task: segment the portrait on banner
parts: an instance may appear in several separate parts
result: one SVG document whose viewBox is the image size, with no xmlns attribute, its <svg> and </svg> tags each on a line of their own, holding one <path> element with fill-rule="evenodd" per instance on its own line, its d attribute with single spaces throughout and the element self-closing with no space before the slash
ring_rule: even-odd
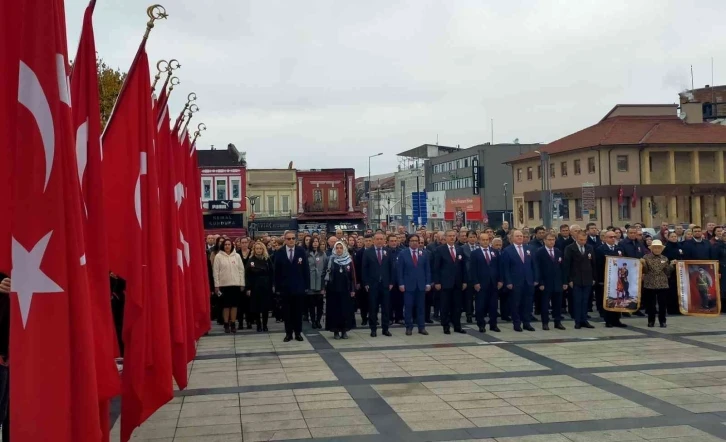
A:
<svg viewBox="0 0 726 442">
<path fill-rule="evenodd" d="M 685 315 L 704 316 L 719 316 L 721 309 L 720 291 L 717 261 L 703 261 L 687 260 L 677 262 L 676 270 L 679 305 L 681 313 Z"/>
<path fill-rule="evenodd" d="M 642 265 L 639 259 L 616 256 L 607 256 L 605 263 L 605 269 L 603 306 L 605 310 L 617 312 L 635 312 L 640 308 L 641 296 Z"/>
</svg>

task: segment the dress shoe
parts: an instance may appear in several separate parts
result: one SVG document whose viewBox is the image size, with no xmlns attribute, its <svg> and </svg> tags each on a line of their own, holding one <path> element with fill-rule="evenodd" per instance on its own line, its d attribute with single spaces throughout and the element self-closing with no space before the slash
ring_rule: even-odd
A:
<svg viewBox="0 0 726 442">
<path fill-rule="evenodd" d="M 465 330 L 461 329 L 456 329 L 455 332 L 458 333 L 463 334 L 467 334 Z"/>
<path fill-rule="evenodd" d="M 373 337 L 377 337 L 377 332 L 375 331 L 371 331 L 370 336 Z"/>
<path fill-rule="evenodd" d="M 614 327 L 623 328 L 627 328 L 627 325 L 619 321 L 612 324 Z"/>
<path fill-rule="evenodd" d="M 295 336 L 295 340 L 301 342 L 305 341 L 304 340 L 304 338 L 300 335 L 299 334 Z"/>
<path fill-rule="evenodd" d="M 513 328 L 515 332 L 522 332 L 522 328 L 519 326 L 514 326 L 514 328 Z"/>
<path fill-rule="evenodd" d="M 555 326 L 554 324 L 555 329 L 562 330 L 566 330 L 566 328 L 559 322 L 555 322 Z"/>
<path fill-rule="evenodd" d="M 334 337 L 332 337 L 336 340 L 339 340 L 340 339 L 340 335 L 339 332 L 334 332 Z"/>
<path fill-rule="evenodd" d="M 406 336 L 411 336 L 412 334 L 412 329 L 406 329 Z"/>
<path fill-rule="evenodd" d="M 427 331 L 424 329 L 421 330 L 420 329 L 418 333 L 422 335 L 429 335 L 428 331 Z"/>
<path fill-rule="evenodd" d="M 547 331 L 551 330 L 550 329 L 548 325 L 547 324 L 543 324 L 542 326 L 542 330 Z"/>
<path fill-rule="evenodd" d="M 666 328 L 667 326 L 667 324 L 665 323 L 660 323 L 660 328 Z"/>
<path fill-rule="evenodd" d="M 381 333 L 385 336 L 390 337 L 392 336 L 392 335 L 389 330 L 386 330 Z"/>
<path fill-rule="evenodd" d="M 451 334 L 450 329 L 446 328 L 444 330 L 444 334 L 448 334 L 447 335 Z"/>
<path fill-rule="evenodd" d="M 262 332 L 262 327 L 259 323 L 257 326 L 257 330 L 258 334 L 260 332 Z"/>
<path fill-rule="evenodd" d="M 483 327 L 479 327 L 478 330 L 481 333 L 485 333 L 485 328 Z"/>
<path fill-rule="evenodd" d="M 424 321 L 426 322 L 424 323 L 429 324 L 434 324 L 434 321 L 430 319 Z"/>
<path fill-rule="evenodd" d="M 653 322 L 648 322 L 647 326 L 652 328 L 653 326 L 654 328 L 655 323 Z"/>
<path fill-rule="evenodd" d="M 268 332 L 269 330 L 267 326 L 265 324 L 263 327 L 263 332 Z"/>
<path fill-rule="evenodd" d="M 594 329 L 595 327 L 588 322 L 587 321 L 583 323 L 582 326 L 589 329 Z"/>
<path fill-rule="evenodd" d="M 573 327 L 576 329 L 580 329 L 583 327 L 578 323 Z"/>
<path fill-rule="evenodd" d="M 342 332 L 341 337 L 341 339 L 347 339 L 349 338 L 347 334 L 347 332 Z"/>
<path fill-rule="evenodd" d="M 490 326 L 490 331 L 497 332 L 501 332 L 501 330 L 496 326 Z"/>
<path fill-rule="evenodd" d="M 288 335 L 286 335 L 283 341 L 283 342 L 287 342 L 286 343 L 291 341 L 292 340 L 292 336 Z"/>
<path fill-rule="evenodd" d="M 531 332 L 533 332 L 536 330 L 530 325 L 526 325 L 522 328 L 525 328 L 523 329 Z"/>
<path fill-rule="evenodd" d="M 237 330 L 236 324 L 235 323 L 231 323 L 231 333 L 236 334 Z"/>
<path fill-rule="evenodd" d="M 471 316 L 467 316 L 466 321 L 467 324 L 472 324 L 473 322 L 472 323 L 472 318 Z"/>
<path fill-rule="evenodd" d="M 224 326 L 224 332 L 226 333 L 230 333 L 230 327 L 228 323 L 225 323 Z"/>
</svg>

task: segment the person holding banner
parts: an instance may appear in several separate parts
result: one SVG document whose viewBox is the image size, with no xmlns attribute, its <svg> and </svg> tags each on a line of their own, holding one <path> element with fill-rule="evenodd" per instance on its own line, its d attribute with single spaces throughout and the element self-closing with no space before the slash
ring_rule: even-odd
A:
<svg viewBox="0 0 726 442">
<path fill-rule="evenodd" d="M 626 328 L 628 326 L 620 321 L 620 312 L 613 312 L 604 309 L 604 300 L 605 296 L 604 289 L 604 283 L 606 275 L 605 266 L 606 266 L 607 256 L 624 256 L 622 248 L 617 243 L 617 234 L 613 231 L 606 231 L 604 238 L 605 242 L 596 249 L 596 263 L 595 270 L 596 284 L 595 288 L 596 296 L 596 303 L 598 303 L 598 310 L 602 311 L 603 316 L 607 328 L 616 327 Z"/>
<path fill-rule="evenodd" d="M 669 283 L 669 276 L 673 269 L 675 261 L 669 262 L 668 258 L 662 255 L 664 246 L 660 240 L 654 240 L 650 247 L 651 253 L 640 259 L 643 265 L 643 296 L 645 300 L 646 310 L 648 317 L 648 327 L 654 327 L 655 321 L 655 312 L 656 300 L 658 304 L 658 316 L 660 327 L 665 329 L 666 325 L 667 302 Z"/>
</svg>

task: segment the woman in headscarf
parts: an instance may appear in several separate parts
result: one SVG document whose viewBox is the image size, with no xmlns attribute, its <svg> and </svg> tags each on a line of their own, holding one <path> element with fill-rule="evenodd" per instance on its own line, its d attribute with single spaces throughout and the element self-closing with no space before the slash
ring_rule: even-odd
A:
<svg viewBox="0 0 726 442">
<path fill-rule="evenodd" d="M 323 285 L 324 289 L 322 293 L 326 295 L 326 328 L 334 332 L 334 339 L 348 339 L 347 332 L 351 327 L 351 314 L 355 293 L 355 282 L 353 264 L 346 245 L 341 240 L 334 245 L 325 274 Z"/>
<path fill-rule="evenodd" d="M 273 266 L 264 244 L 258 241 L 254 244 L 252 253 L 247 261 L 246 270 L 247 296 L 249 300 L 249 305 L 248 322 L 251 316 L 257 326 L 257 332 L 268 332 L 268 315 L 272 305 Z"/>
</svg>

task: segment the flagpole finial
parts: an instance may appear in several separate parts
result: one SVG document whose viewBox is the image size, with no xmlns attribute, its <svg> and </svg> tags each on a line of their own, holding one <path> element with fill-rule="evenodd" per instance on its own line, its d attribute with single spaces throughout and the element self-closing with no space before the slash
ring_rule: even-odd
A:
<svg viewBox="0 0 726 442">
<path fill-rule="evenodd" d="M 207 129 L 205 124 L 203 123 L 199 123 L 198 128 L 199 129 L 194 132 L 194 136 L 191 144 L 194 146 L 196 142 L 197 138 L 201 136 L 201 132 L 206 130 Z"/>
<path fill-rule="evenodd" d="M 149 21 L 147 23 L 146 31 L 143 40 L 147 40 L 151 31 L 155 25 L 154 23 L 156 20 L 165 19 L 168 17 L 166 10 L 163 6 L 159 4 L 155 4 L 147 8 L 147 16 L 149 17 Z"/>
<path fill-rule="evenodd" d="M 169 95 L 175 86 L 181 83 L 178 77 L 174 76 L 175 77 L 171 77 L 170 82 L 170 84 Z"/>
<path fill-rule="evenodd" d="M 175 59 L 171 59 L 169 62 L 169 67 L 170 71 L 173 71 L 178 69 L 181 68 L 182 65 Z"/>
<path fill-rule="evenodd" d="M 163 72 L 171 72 L 170 63 L 163 59 L 158 61 L 156 66 L 157 68 L 157 74 L 155 75 L 153 83 L 151 87 L 152 92 L 154 91 L 157 84 L 161 77 Z"/>
<path fill-rule="evenodd" d="M 187 99 L 188 97 L 187 108 L 192 102 L 196 101 L 197 97 L 196 93 L 195 92 L 191 92 L 190 94 L 189 92 Z"/>
</svg>

